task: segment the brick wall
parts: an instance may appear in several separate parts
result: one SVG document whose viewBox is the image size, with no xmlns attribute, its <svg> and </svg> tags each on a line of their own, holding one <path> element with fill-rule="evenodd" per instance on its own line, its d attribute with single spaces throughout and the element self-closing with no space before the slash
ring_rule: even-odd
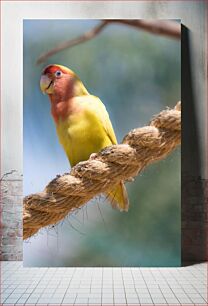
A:
<svg viewBox="0 0 208 306">
<path fill-rule="evenodd" d="M 2 177 L 1 184 L 1 217 L 0 221 L 1 231 L 1 241 L 0 256 L 1 260 L 22 260 L 22 176 L 18 175 L 18 172 L 12 171 Z"/>
<path fill-rule="evenodd" d="M 208 227 L 208 211 L 207 207 L 208 201 L 208 181 L 200 178 L 196 179 L 188 177 L 184 182 L 184 185 L 182 195 L 182 240 L 181 244 L 182 250 L 182 264 L 188 264 L 194 262 L 199 262 L 203 261 L 208 260 L 208 241 L 207 237 Z"/>
</svg>

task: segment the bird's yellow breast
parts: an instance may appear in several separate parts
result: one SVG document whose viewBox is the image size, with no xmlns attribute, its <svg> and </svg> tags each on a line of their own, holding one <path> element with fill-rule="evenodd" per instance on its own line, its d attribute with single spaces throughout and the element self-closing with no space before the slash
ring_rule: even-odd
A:
<svg viewBox="0 0 208 306">
<path fill-rule="evenodd" d="M 87 160 L 91 154 L 99 151 L 103 148 L 108 146 L 112 144 L 112 143 L 107 134 L 101 120 L 98 120 L 97 115 L 89 109 L 84 108 L 79 111 L 75 113 L 70 115 L 64 120 L 60 120 L 57 125 L 57 132 L 59 140 L 63 147 L 72 167 L 76 164 L 81 161 Z"/>
</svg>

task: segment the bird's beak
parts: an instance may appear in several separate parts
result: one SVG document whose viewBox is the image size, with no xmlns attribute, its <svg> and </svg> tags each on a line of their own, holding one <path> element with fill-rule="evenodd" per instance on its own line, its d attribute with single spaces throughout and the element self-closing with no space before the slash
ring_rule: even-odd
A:
<svg viewBox="0 0 208 306">
<path fill-rule="evenodd" d="M 40 88 L 43 93 L 52 94 L 53 92 L 53 79 L 50 78 L 46 75 L 42 75 L 40 81 Z"/>
</svg>

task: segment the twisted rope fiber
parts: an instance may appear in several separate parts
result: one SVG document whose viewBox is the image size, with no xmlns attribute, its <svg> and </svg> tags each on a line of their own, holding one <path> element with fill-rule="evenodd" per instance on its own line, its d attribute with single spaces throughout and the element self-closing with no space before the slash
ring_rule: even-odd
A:
<svg viewBox="0 0 208 306">
<path fill-rule="evenodd" d="M 121 144 L 111 146 L 104 149 L 97 154 L 93 154 L 89 160 L 81 162 L 71 169 L 71 173 L 58 176 L 50 182 L 42 192 L 26 196 L 23 200 L 23 221 L 24 227 L 23 234 L 23 238 L 27 239 L 36 233 L 43 227 L 54 224 L 60 221 L 69 214 L 81 207 L 96 195 L 104 193 L 122 180 L 127 180 L 137 175 L 148 165 L 164 158 L 180 144 L 181 138 L 181 105 L 179 101 L 174 109 L 167 109 L 154 116 L 149 125 L 141 128 L 134 129 L 127 134 Z"/>
</svg>

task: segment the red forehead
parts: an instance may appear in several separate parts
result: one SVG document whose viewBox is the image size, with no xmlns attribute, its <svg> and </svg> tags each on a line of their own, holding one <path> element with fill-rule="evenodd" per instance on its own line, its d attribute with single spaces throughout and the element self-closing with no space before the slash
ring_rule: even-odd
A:
<svg viewBox="0 0 208 306">
<path fill-rule="evenodd" d="M 61 67 L 53 65 L 49 65 L 51 66 L 48 66 L 44 69 L 42 74 L 52 74 L 56 72 L 57 71 L 61 71 L 61 72 L 66 74 L 68 72 Z"/>
</svg>

